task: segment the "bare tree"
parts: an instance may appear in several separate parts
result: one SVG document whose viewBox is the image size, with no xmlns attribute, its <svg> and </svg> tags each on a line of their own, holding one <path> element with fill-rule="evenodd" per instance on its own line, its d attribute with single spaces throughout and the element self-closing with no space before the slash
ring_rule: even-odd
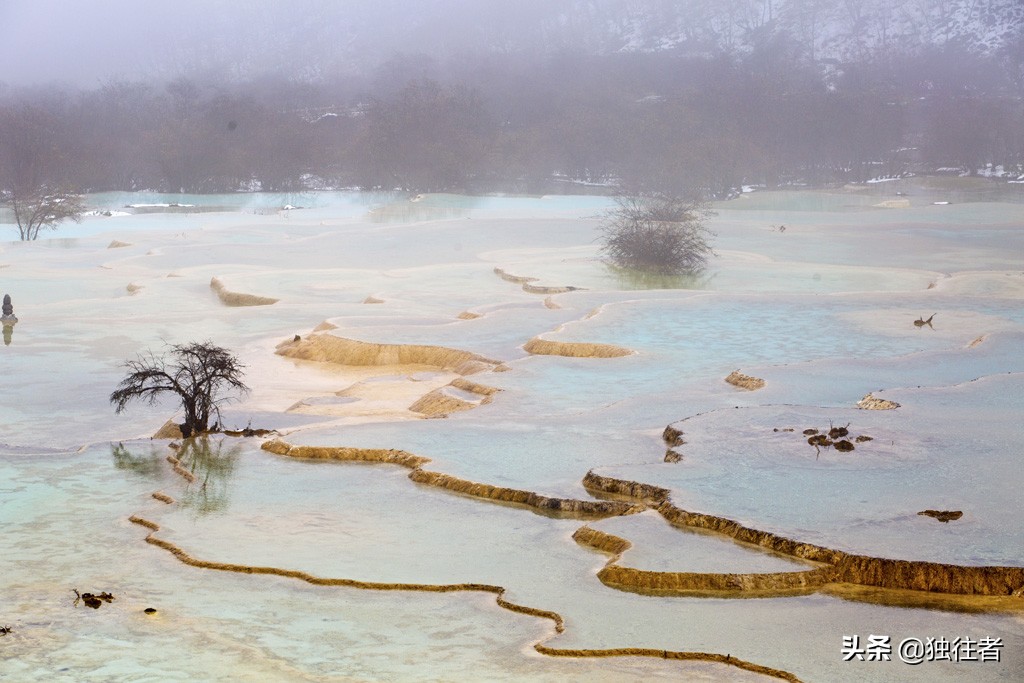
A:
<svg viewBox="0 0 1024 683">
<path fill-rule="evenodd" d="M 206 341 L 170 346 L 170 363 L 163 357 L 158 358 L 151 351 L 147 357 L 140 356 L 137 360 L 126 361 L 125 366 L 129 372 L 110 396 L 110 402 L 115 405 L 115 412 L 120 414 L 133 399 L 145 400 L 152 405 L 166 392 L 177 394 L 185 414 L 185 420 L 181 427 L 184 437 L 209 431 L 210 417 L 220 418 L 220 405 L 232 399 L 217 396 L 224 389 L 235 390 L 242 393 L 249 392 L 242 380 L 244 366 L 228 350 Z"/>
<path fill-rule="evenodd" d="M 23 192 L 16 190 L 9 193 L 8 203 L 12 208 L 21 241 L 30 241 L 38 239 L 40 232 L 45 229 L 55 229 L 59 223 L 65 220 L 80 222 L 84 207 L 82 197 L 78 194 L 58 189 L 52 190 L 44 186 Z"/>
<path fill-rule="evenodd" d="M 704 219 L 711 214 L 701 201 L 659 195 L 646 197 L 617 198 L 617 207 L 608 212 L 602 231 L 604 242 L 602 252 L 616 267 L 666 274 L 696 274 L 703 270 L 709 257 L 713 255 L 710 239 L 714 234 L 704 225 Z"/>
<path fill-rule="evenodd" d="M 60 103 L 49 101 L 38 106 L 25 104 L 0 107 L 0 200 L 5 200 L 13 211 L 21 241 L 36 240 L 43 229 L 56 227 L 61 221 L 69 219 L 78 221 L 83 210 L 82 197 L 65 189 L 72 184 L 67 182 L 66 171 L 68 164 L 64 153 L 67 147 L 66 127 L 62 123 Z"/>
</svg>

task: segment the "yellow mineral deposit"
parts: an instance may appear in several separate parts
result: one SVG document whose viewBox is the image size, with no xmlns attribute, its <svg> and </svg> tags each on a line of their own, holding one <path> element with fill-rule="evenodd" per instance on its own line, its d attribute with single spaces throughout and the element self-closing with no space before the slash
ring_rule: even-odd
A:
<svg viewBox="0 0 1024 683">
<path fill-rule="evenodd" d="M 523 349 L 529 353 L 536 355 L 550 355 L 577 358 L 612 358 L 633 355 L 633 351 L 616 345 L 581 342 L 567 342 L 550 340 L 534 337 L 523 345 Z"/>
<path fill-rule="evenodd" d="M 470 402 L 444 392 L 446 387 L 441 387 L 426 394 L 409 406 L 411 412 L 419 413 L 427 417 L 445 417 L 453 413 L 474 408 L 481 404 L 480 402 Z"/>
<path fill-rule="evenodd" d="M 430 584 L 375 582 L 343 578 L 320 577 L 306 572 L 273 567 L 255 566 L 208 561 L 194 557 L 177 545 L 155 536 L 160 530 L 159 524 L 134 514 L 129 521 L 149 530 L 144 542 L 167 551 L 183 564 L 202 569 L 253 575 L 267 575 L 293 579 L 318 586 L 339 587 L 376 591 L 400 591 L 440 593 L 477 592 L 493 594 L 498 606 L 509 611 L 550 621 L 553 626 L 552 632 L 533 644 L 534 649 L 540 654 L 553 657 L 601 658 L 620 657 L 647 657 L 663 659 L 715 662 L 794 683 L 799 683 L 800 679 L 788 672 L 754 663 L 727 655 L 705 652 L 690 652 L 644 648 L 573 649 L 549 647 L 545 643 L 565 630 L 565 619 L 556 612 L 510 602 L 504 596 L 506 589 L 501 586 L 476 583 Z"/>
<path fill-rule="evenodd" d="M 497 502 L 521 505 L 539 512 L 561 516 L 580 517 L 586 518 L 615 516 L 640 512 L 646 507 L 642 505 L 615 501 L 588 501 L 544 496 L 533 492 L 475 482 L 444 474 L 417 469 L 410 473 L 410 479 L 418 483 L 434 486 L 462 494 Z"/>
<path fill-rule="evenodd" d="M 392 463 L 411 469 L 409 478 L 415 482 L 482 499 L 523 506 L 543 513 L 582 518 L 620 516 L 655 509 L 669 524 L 681 528 L 702 529 L 814 565 L 806 571 L 757 574 L 724 574 L 681 572 L 655 572 L 622 567 L 615 564 L 630 546 L 628 541 L 585 526 L 573 536 L 580 543 L 615 555 L 598 577 L 609 587 L 666 594 L 713 593 L 775 595 L 816 590 L 830 584 L 856 584 L 869 587 L 974 596 L 1012 596 L 1024 583 L 1024 568 L 999 566 L 964 566 L 863 556 L 790 539 L 771 532 L 754 529 L 724 517 L 687 511 L 670 502 L 668 489 L 587 472 L 582 484 L 588 490 L 617 500 L 591 501 L 549 497 L 538 493 L 481 483 L 423 469 L 430 459 L 399 450 L 292 446 L 278 439 L 263 443 L 263 450 L 295 458 Z"/>
<path fill-rule="evenodd" d="M 751 528 L 724 517 L 686 511 L 669 501 L 663 489 L 652 489 L 641 483 L 594 475 L 591 471 L 583 481 L 587 489 L 631 498 L 639 504 L 654 504 L 660 499 L 655 509 L 673 526 L 707 530 L 784 555 L 819 564 L 816 569 L 805 572 L 784 572 L 770 575 L 700 574 L 611 569 L 602 580 L 608 585 L 639 590 L 676 591 L 758 591 L 762 592 L 802 590 L 833 584 L 855 584 L 872 587 L 974 596 L 1011 596 L 1024 585 L 1024 567 L 990 566 L 963 566 L 930 562 L 897 560 L 857 555 L 808 543 L 799 542 L 773 533 Z M 588 532 L 581 536 L 585 544 L 596 535 Z M 614 542 L 601 540 L 601 546 Z"/>
<path fill-rule="evenodd" d="M 617 496 L 639 501 L 652 505 L 657 505 L 669 498 L 670 490 L 663 488 L 638 482 L 605 477 L 589 471 L 585 476 L 582 482 L 584 487 L 590 492 L 608 496 Z"/>
<path fill-rule="evenodd" d="M 314 334 L 297 340 L 289 340 L 277 345 L 276 354 L 292 358 L 344 365 L 363 366 L 408 365 L 427 365 L 465 375 L 497 369 L 501 363 L 470 352 L 438 346 L 405 344 L 388 344 L 365 342 L 327 334 Z"/>
<path fill-rule="evenodd" d="M 547 286 L 532 284 L 539 280 L 539 278 L 514 275 L 500 268 L 496 267 L 492 270 L 503 280 L 521 285 L 523 291 L 534 294 L 551 295 L 575 291 L 582 289 L 574 286 L 562 285 Z"/>
<path fill-rule="evenodd" d="M 633 592 L 655 595 L 700 595 L 756 597 L 780 597 L 788 595 L 813 593 L 830 582 L 831 568 L 825 568 L 794 572 L 758 573 L 730 573 L 726 574 L 652 571 L 609 565 L 598 572 L 598 579 L 607 587 Z"/>
<path fill-rule="evenodd" d="M 496 267 L 492 270 L 500 278 L 509 282 L 520 284 L 526 284 L 537 280 L 537 278 L 519 276 L 511 274 L 500 268 Z"/>
<path fill-rule="evenodd" d="M 345 461 L 362 461 L 395 464 L 412 469 L 408 477 L 415 482 L 490 501 L 518 505 L 543 513 L 570 517 L 597 518 L 636 513 L 646 509 L 646 505 L 615 501 L 592 501 L 550 497 L 533 492 L 476 482 L 445 474 L 421 469 L 430 459 L 399 450 L 300 446 L 292 446 L 281 440 L 276 439 L 262 444 L 263 449 L 276 454 L 297 458 Z"/>
<path fill-rule="evenodd" d="M 434 390 L 423 396 L 409 407 L 410 411 L 419 413 L 429 417 L 443 417 L 452 413 L 470 409 L 490 403 L 499 389 L 472 382 L 462 378 L 457 378 L 447 385 Z M 452 390 L 460 391 L 476 397 L 474 401 L 455 394 Z"/>
<path fill-rule="evenodd" d="M 213 277 L 210 282 L 210 286 L 216 293 L 221 302 L 225 305 L 235 307 L 258 306 L 270 305 L 278 302 L 279 299 L 232 291 L 228 290 L 220 279 Z"/>
<path fill-rule="evenodd" d="M 151 438 L 156 439 L 178 439 L 182 438 L 182 433 L 179 424 L 172 421 L 173 420 L 169 420 L 156 432 L 155 432 Z"/>
<path fill-rule="evenodd" d="M 865 410 L 894 410 L 900 407 L 900 403 L 884 399 L 875 398 L 870 392 L 857 403 L 858 407 Z"/>
<path fill-rule="evenodd" d="M 422 457 L 402 450 L 335 447 L 293 446 L 279 439 L 273 439 L 262 444 L 261 448 L 271 453 L 295 458 L 315 460 L 322 460 L 375 462 L 393 464 L 409 468 L 417 468 L 429 462 L 429 458 Z"/>
<path fill-rule="evenodd" d="M 195 475 L 191 472 L 182 467 L 181 461 L 174 455 L 173 454 L 166 456 L 166 459 L 172 466 L 173 471 L 190 483 L 194 483 L 196 479 Z"/>
<path fill-rule="evenodd" d="M 739 388 L 752 391 L 760 389 L 765 386 L 765 380 L 755 377 L 743 374 L 736 370 L 726 377 L 725 381 L 730 384 Z"/>
</svg>

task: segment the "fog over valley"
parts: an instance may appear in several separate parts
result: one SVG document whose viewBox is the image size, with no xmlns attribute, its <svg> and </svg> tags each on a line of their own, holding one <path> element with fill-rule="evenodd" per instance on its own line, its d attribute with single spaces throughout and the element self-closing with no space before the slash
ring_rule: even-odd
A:
<svg viewBox="0 0 1024 683">
<path fill-rule="evenodd" d="M 0 680 L 22 683 L 141 681 L 465 681 L 950 683 L 1024 681 L 1024 481 L 1020 435 L 1024 382 L 1024 1 L 1000 0 L 0 0 Z"/>
<path fill-rule="evenodd" d="M 184 2 L 140 8 L 124 3 L 5 2 L 0 23 L 0 119 L 6 131 L 0 176 L 4 184 L 40 181 L 86 190 L 147 189 L 209 192 L 259 188 L 348 187 L 417 190 L 542 190 L 561 179 L 654 191 L 697 192 L 723 198 L 743 185 L 860 180 L 945 168 L 966 172 L 999 166 L 1008 174 L 1020 165 L 1023 146 L 1024 8 L 1014 0 L 979 2 L 836 2 L 629 2 L 609 0 L 505 3 L 434 0 L 427 2 L 304 2 L 293 3 Z M 16 177 L 30 167 L 36 180 Z"/>
</svg>

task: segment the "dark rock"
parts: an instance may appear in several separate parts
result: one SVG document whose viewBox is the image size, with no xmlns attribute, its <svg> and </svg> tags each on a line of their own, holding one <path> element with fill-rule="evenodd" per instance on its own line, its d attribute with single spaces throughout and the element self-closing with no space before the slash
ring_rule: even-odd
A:
<svg viewBox="0 0 1024 683">
<path fill-rule="evenodd" d="M 77 595 L 74 604 L 76 607 L 79 601 L 80 601 L 90 608 L 97 609 L 105 602 L 110 603 L 116 598 L 109 592 L 104 592 L 97 594 L 87 593 L 79 593 L 76 588 L 72 590 Z"/>
<path fill-rule="evenodd" d="M 963 511 L 946 511 L 930 510 L 919 511 L 918 515 L 929 516 L 934 518 L 941 522 L 946 523 L 960 519 L 963 515 Z"/>
<path fill-rule="evenodd" d="M 822 446 L 827 447 L 832 445 L 833 443 L 826 435 L 822 434 L 817 434 L 810 437 L 807 441 L 809 445 L 816 446 Z"/>
</svg>

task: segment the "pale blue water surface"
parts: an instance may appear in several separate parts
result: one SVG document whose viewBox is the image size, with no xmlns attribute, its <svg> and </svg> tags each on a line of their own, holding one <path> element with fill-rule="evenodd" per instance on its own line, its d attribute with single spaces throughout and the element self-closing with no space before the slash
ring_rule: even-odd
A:
<svg viewBox="0 0 1024 683">
<path fill-rule="evenodd" d="M 108 401 L 128 358 L 175 343 L 209 339 L 238 353 L 252 391 L 224 410 L 225 425 L 274 428 L 291 444 L 401 448 L 431 459 L 425 468 L 480 482 L 557 496 L 591 500 L 581 481 L 588 470 L 668 487 L 675 504 L 807 541 L 872 555 L 968 564 L 1024 565 L 1019 423 L 1024 393 L 1024 215 L 1013 189 L 925 180 L 914 183 L 828 192 L 756 193 L 715 207 L 716 252 L 703 279 L 682 284 L 620 278 L 600 261 L 595 237 L 609 198 L 365 195 L 349 192 L 199 196 L 111 193 L 89 197 L 90 206 L 134 214 L 90 217 L 34 244 L 0 242 L 0 289 L 11 294 L 19 321 L 0 352 L 0 574 L 2 581 L 0 676 L 22 681 L 193 680 L 764 680 L 731 666 L 635 658 L 590 660 L 541 657 L 531 643 L 578 648 L 638 647 L 723 653 L 792 672 L 804 680 L 1017 680 L 1024 676 L 1023 611 L 980 613 L 888 606 L 820 594 L 764 599 L 653 597 L 611 590 L 595 578 L 609 556 L 577 545 L 570 536 L 584 523 L 631 541 L 622 563 L 642 569 L 729 573 L 799 570 L 805 565 L 713 535 L 675 530 L 653 513 L 585 523 L 416 485 L 399 466 L 299 461 L 262 452 L 259 439 L 213 438 L 206 449 L 147 438 L 175 412 L 174 402 L 134 406 L 116 417 Z M 326 320 L 335 335 L 369 342 L 440 345 L 503 361 L 508 371 L 476 373 L 467 379 L 500 389 L 490 403 L 439 420 L 408 411 L 417 396 L 457 376 L 449 369 L 427 366 L 358 367 L 287 359 L 273 353 L 280 342 L 309 334 Z M 161 525 L 160 536 L 202 560 L 297 570 L 325 577 L 432 584 L 464 582 L 503 585 L 511 601 L 563 614 L 567 630 L 555 638 L 550 621 L 501 610 L 491 594 L 365 591 L 191 567 L 143 540 L 149 530 L 127 521 L 134 513 Z M 840 662 L 843 634 L 1003 639 L 1000 663 Z M 632 352 L 614 359 L 530 355 L 522 346 L 536 336 L 560 342 L 614 344 Z M 799 431 L 831 422 L 874 437 L 849 454 L 813 450 Z M 231 291 L 279 299 L 268 306 L 228 307 L 209 286 L 215 276 Z M 679 462 L 665 463 L 661 431 L 671 422 L 686 433 Z M 494 274 L 495 267 L 544 285 L 581 287 L 568 293 L 533 293 Z M 761 391 L 742 391 L 722 381 L 735 369 L 767 380 Z M 98 611 L 74 606 L 74 590 L 115 593 Z M 856 402 L 869 392 L 902 404 L 896 411 L 859 411 Z M 963 510 L 963 518 L 946 525 L 915 513 L 926 508 Z M 191 484 L 170 469 L 171 452 L 198 478 Z M 126 204 L 196 204 L 125 210 Z M 290 409 L 302 402 L 322 408 L 313 414 Z M 906 196 L 906 209 L 876 206 Z M 912 324 L 935 312 L 932 328 Z"/>
</svg>

